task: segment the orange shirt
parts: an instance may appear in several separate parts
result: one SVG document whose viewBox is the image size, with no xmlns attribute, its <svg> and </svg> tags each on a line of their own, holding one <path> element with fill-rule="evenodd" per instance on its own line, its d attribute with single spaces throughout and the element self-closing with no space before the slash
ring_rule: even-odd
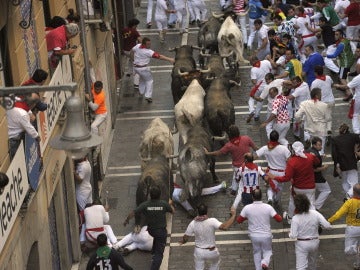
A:
<svg viewBox="0 0 360 270">
<path fill-rule="evenodd" d="M 92 95 L 94 100 L 94 103 L 98 105 L 99 106 L 95 111 L 94 113 L 97 114 L 103 114 L 107 112 L 107 110 L 105 102 L 105 94 L 103 88 L 99 94 L 98 95 L 95 91 L 93 86 L 91 90 L 92 91 Z"/>
</svg>

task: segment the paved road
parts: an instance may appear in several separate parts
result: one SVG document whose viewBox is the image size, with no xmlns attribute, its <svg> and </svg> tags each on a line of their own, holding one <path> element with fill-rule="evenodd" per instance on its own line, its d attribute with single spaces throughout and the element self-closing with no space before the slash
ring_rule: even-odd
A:
<svg viewBox="0 0 360 270">
<path fill-rule="evenodd" d="M 132 224 L 124 229 L 122 224 L 129 211 L 135 207 L 135 192 L 140 173 L 140 161 L 138 155 L 138 147 L 142 133 L 153 118 L 158 117 L 162 118 L 169 126 L 173 126 L 173 105 L 170 88 L 170 76 L 171 66 L 166 62 L 158 60 L 152 60 L 151 67 L 154 77 L 154 88 L 153 103 L 149 104 L 134 92 L 131 79 L 125 78 L 121 81 L 122 87 L 119 96 L 120 102 L 113 142 L 103 189 L 109 191 L 110 215 L 110 222 L 116 234 L 120 238 L 132 230 Z M 254 269 L 251 245 L 247 235 L 247 224 L 236 225 L 225 232 L 216 233 L 216 239 L 221 255 L 221 269 Z M 178 242 L 183 234 L 190 220 L 185 212 L 179 205 L 173 217 L 169 217 L 169 234 L 168 243 L 162 269 L 193 269 L 193 240 L 183 246 L 179 246 Z M 353 258 L 346 258 L 343 253 L 344 237 L 344 220 L 335 224 L 333 230 L 323 232 L 319 250 L 318 269 L 328 269 L 339 270 L 352 269 Z M 232 99 L 235 105 L 236 113 L 236 123 L 240 128 L 241 134 L 250 136 L 259 147 L 266 144 L 265 130 L 259 130 L 259 123 L 246 124 L 245 120 L 247 116 L 247 100 L 250 87 L 249 66 L 242 66 L 240 75 L 242 83 L 241 87 L 232 88 Z M 289 225 L 273 223 L 273 250 L 274 254 L 270 269 L 283 270 L 295 269 L 295 263 L 294 242 L 288 238 Z M 196 44 L 197 27 L 190 27 L 188 35 L 181 36 L 176 30 L 170 31 L 164 44 L 160 44 L 155 29 L 146 29 L 143 21 L 139 28 L 142 35 L 150 37 L 152 41 L 152 47 L 161 53 L 170 56 L 174 55 L 166 49 L 183 44 Z M 209 205 L 209 215 L 217 218 L 222 221 L 228 218 L 229 208 L 234 198 L 227 194 L 220 193 L 202 198 L 204 202 Z M 343 196 L 340 180 L 331 176 L 332 166 L 326 171 L 326 177 L 332 187 L 332 193 L 321 212 L 328 218 L 341 204 Z M 336 97 L 336 106 L 334 112 L 333 131 L 334 135 L 338 126 L 343 122 L 350 124 L 350 120 L 346 118 L 348 105 L 342 101 L 342 93 L 334 90 Z M 136 269 L 148 269 L 152 258 L 149 253 L 136 251 L 126 257 L 127 262 Z M 220 179 L 230 183 L 232 175 L 230 158 L 224 157 L 217 159 L 216 170 Z M 138 18 L 144 21 L 147 3 L 143 1 L 142 6 L 139 11 Z M 206 2 L 212 10 L 217 10 L 218 1 L 213 0 Z M 288 192 L 284 192 L 282 206 L 287 209 L 288 197 Z M 328 154 L 324 163 L 331 165 L 331 158 Z M 87 258 L 85 253 L 80 269 L 83 269 Z M 260 118 L 265 119 L 265 105 Z M 263 160 L 258 160 L 259 165 L 265 164 Z M 326 154 L 330 153 L 330 149 L 326 147 Z M 288 140 L 293 141 L 293 137 L 289 136 Z"/>
</svg>

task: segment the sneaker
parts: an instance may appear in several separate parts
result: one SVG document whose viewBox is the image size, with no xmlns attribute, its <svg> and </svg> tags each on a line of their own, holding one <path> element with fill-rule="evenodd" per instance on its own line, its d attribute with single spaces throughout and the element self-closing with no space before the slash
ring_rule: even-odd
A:
<svg viewBox="0 0 360 270">
<path fill-rule="evenodd" d="M 254 121 L 257 122 L 258 122 L 260 118 L 261 117 L 257 116 L 255 118 L 254 116 Z"/>
<path fill-rule="evenodd" d="M 262 264 L 262 269 L 264 270 L 268 270 L 269 268 L 266 264 Z"/>
<path fill-rule="evenodd" d="M 230 193 L 230 195 L 235 196 L 236 196 L 237 192 L 235 190 L 231 190 Z"/>
<path fill-rule="evenodd" d="M 153 99 L 152 101 L 152 98 L 145 98 L 145 99 L 148 103 L 152 103 Z"/>
<path fill-rule="evenodd" d="M 291 216 L 290 218 L 288 214 L 285 210 L 284 212 L 283 215 L 283 220 L 286 220 L 289 225 L 291 225 L 291 219 L 292 221 Z"/>
<path fill-rule="evenodd" d="M 126 73 L 126 77 L 130 77 L 132 75 L 130 73 Z"/>
<path fill-rule="evenodd" d="M 222 181 L 221 184 L 221 190 L 222 192 L 226 192 L 227 185 L 226 181 Z"/>
<path fill-rule="evenodd" d="M 347 102 L 351 100 L 353 97 L 353 95 L 351 94 L 347 96 L 348 97 L 343 98 L 343 101 Z"/>
<path fill-rule="evenodd" d="M 139 85 L 134 84 L 134 90 L 139 90 Z"/>
<path fill-rule="evenodd" d="M 146 24 L 146 28 L 149 29 L 151 28 L 152 24 L 151 22 L 150 22 Z"/>
<path fill-rule="evenodd" d="M 250 113 L 246 121 L 246 123 L 250 123 L 251 119 L 254 117 L 254 113 Z"/>
</svg>

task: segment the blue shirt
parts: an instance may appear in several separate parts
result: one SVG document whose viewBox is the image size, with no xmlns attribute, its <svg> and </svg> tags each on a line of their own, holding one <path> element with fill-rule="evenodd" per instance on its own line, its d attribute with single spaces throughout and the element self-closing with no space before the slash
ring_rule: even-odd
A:
<svg viewBox="0 0 360 270">
<path fill-rule="evenodd" d="M 248 6 L 249 4 L 249 18 L 252 19 L 257 19 L 261 17 L 263 13 L 263 9 L 262 11 L 263 6 L 261 2 L 257 0 L 250 0 Z"/>
<path fill-rule="evenodd" d="M 314 71 L 314 67 L 318 65 L 320 66 L 324 66 L 325 64 L 323 58 L 319 53 L 315 52 L 316 53 L 311 54 L 305 62 L 303 66 L 303 72 L 307 73 L 306 74 L 306 80 L 309 86 L 311 86 L 311 84 L 315 79 L 316 77 Z"/>
</svg>

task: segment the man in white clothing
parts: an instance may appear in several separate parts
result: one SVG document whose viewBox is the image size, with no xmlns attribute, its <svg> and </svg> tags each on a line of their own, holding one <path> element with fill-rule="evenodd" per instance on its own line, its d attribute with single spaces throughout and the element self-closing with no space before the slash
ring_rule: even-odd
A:
<svg viewBox="0 0 360 270">
<path fill-rule="evenodd" d="M 147 12 L 146 25 L 148 29 L 151 28 L 152 24 L 152 20 L 153 6 L 153 0 L 148 0 L 147 8 Z"/>
<path fill-rule="evenodd" d="M 148 66 L 152 57 L 157 59 L 169 61 L 170 63 L 174 63 L 176 61 L 172 58 L 170 58 L 160 54 L 150 49 L 151 45 L 150 38 L 144 37 L 141 44 L 138 44 L 132 48 L 131 55 L 132 59 L 134 59 L 133 66 L 134 64 L 134 72 L 139 74 L 139 91 L 140 95 L 145 95 L 145 99 L 150 103 L 152 102 L 153 82 L 153 78 L 150 69 Z"/>
<path fill-rule="evenodd" d="M 13 107 L 12 109 L 6 111 L 8 126 L 9 148 L 9 153 L 11 161 L 14 156 L 15 156 L 17 149 L 24 138 L 24 132 L 28 133 L 31 137 L 40 142 L 40 137 L 34 126 L 30 123 L 30 116 L 28 111 L 22 108 L 17 107 Z M 39 101 L 39 96 L 35 93 L 25 96 L 24 101 L 29 109 L 30 110 L 34 108 Z"/>
<path fill-rule="evenodd" d="M 187 24 L 187 9 L 188 11 L 187 5 L 187 1 L 183 0 L 177 0 L 175 1 L 174 2 L 174 6 L 176 11 L 177 19 L 177 23 L 179 26 L 180 34 L 187 32 L 187 28 L 186 30 Z"/>
<path fill-rule="evenodd" d="M 75 166 L 74 178 L 76 182 L 76 186 L 75 190 L 76 194 L 76 198 L 79 210 L 80 211 L 84 210 L 86 205 L 92 203 L 92 187 L 90 182 L 91 176 L 91 171 L 92 171 L 90 163 L 86 157 L 83 158 L 78 160 L 74 160 Z"/>
<path fill-rule="evenodd" d="M 219 270 L 220 260 L 220 255 L 218 250 L 216 246 L 215 237 L 215 231 L 219 229 L 220 230 L 226 230 L 234 223 L 235 219 L 235 210 L 231 210 L 231 216 L 226 222 L 222 223 L 215 218 L 209 218 L 207 215 L 207 206 L 203 204 L 200 204 L 197 209 L 198 211 L 198 215 L 188 226 L 180 244 L 185 244 L 188 240 L 190 236 L 195 236 L 195 247 L 194 254 L 195 270 L 205 270 L 205 262 L 207 262 L 210 270 Z"/>
<path fill-rule="evenodd" d="M 96 244 L 96 239 L 99 234 L 104 233 L 107 235 L 110 246 L 115 244 L 118 241 L 110 225 L 106 225 L 105 223 L 109 222 L 109 207 L 107 204 L 105 207 L 102 205 L 100 200 L 96 200 L 92 205 L 85 208 L 84 211 L 85 224 L 83 225 L 80 237 L 80 242 L 84 243 L 87 239 L 90 243 Z"/>
<path fill-rule="evenodd" d="M 287 147 L 278 143 L 279 137 L 279 133 L 274 129 L 270 134 L 270 139 L 268 143 L 264 146 L 257 150 L 255 158 L 264 156 L 268 164 L 268 172 L 274 175 L 279 176 L 283 176 L 285 173 L 287 159 L 291 156 L 291 153 Z M 281 194 L 283 187 L 283 183 L 279 183 L 275 180 L 272 180 L 273 184 L 270 184 L 267 191 L 268 203 L 272 205 L 279 204 L 281 203 Z"/>
<path fill-rule="evenodd" d="M 237 223 L 241 223 L 248 219 L 248 225 L 249 237 L 252 243 L 255 268 L 257 270 L 264 270 L 269 269 L 269 265 L 272 254 L 272 236 L 270 223 L 270 219 L 273 218 L 278 222 L 282 222 L 282 217 L 278 214 L 273 207 L 269 205 L 262 202 L 262 194 L 260 189 L 252 191 L 252 194 L 254 202 L 244 207 L 241 212 L 237 219 Z"/>
<path fill-rule="evenodd" d="M 304 101 L 300 104 L 299 110 L 295 114 L 295 118 L 297 122 L 304 121 L 304 140 L 309 141 L 315 136 L 320 137 L 322 141 L 325 141 L 327 133 L 327 124 L 331 119 L 331 115 L 329 112 L 327 104 L 321 101 L 321 89 L 317 88 L 311 89 L 311 99 Z M 324 150 L 320 150 L 320 155 L 324 154 Z"/>
<path fill-rule="evenodd" d="M 167 32 L 168 26 L 168 21 L 167 14 L 170 13 L 174 14 L 177 11 L 169 9 L 167 5 L 165 0 L 157 0 L 156 4 L 155 15 L 155 19 L 157 27 L 159 31 L 160 44 L 161 42 L 162 44 L 165 40 L 166 30 Z"/>
<path fill-rule="evenodd" d="M 258 39 L 257 44 L 257 49 L 255 50 L 256 56 L 257 54 L 258 59 L 263 60 L 269 53 L 270 55 L 270 45 L 268 37 L 268 33 L 269 27 L 264 24 L 263 23 L 261 19 L 256 19 L 254 22 L 254 26 L 256 34 Z"/>
<path fill-rule="evenodd" d="M 255 106 L 255 101 L 254 96 L 260 96 L 266 84 L 265 81 L 265 75 L 271 71 L 271 63 L 267 60 L 262 60 L 261 62 L 257 56 L 252 56 L 250 59 L 250 63 L 252 66 L 250 75 L 253 86 L 250 93 L 250 97 L 248 102 L 249 106 L 249 115 L 246 121 L 248 124 L 254 116 L 254 121 L 259 121 L 259 116 L 262 105 L 262 102 L 257 102 L 256 107 Z"/>
<path fill-rule="evenodd" d="M 141 232 L 135 233 L 137 232 L 132 232 L 128 234 L 114 245 L 113 246 L 114 249 L 119 249 L 117 250 L 121 251 L 124 256 L 137 249 L 146 251 L 150 251 L 152 250 L 153 242 L 153 237 L 149 234 L 147 230 L 147 226 L 143 226 L 140 231 Z"/>
</svg>

